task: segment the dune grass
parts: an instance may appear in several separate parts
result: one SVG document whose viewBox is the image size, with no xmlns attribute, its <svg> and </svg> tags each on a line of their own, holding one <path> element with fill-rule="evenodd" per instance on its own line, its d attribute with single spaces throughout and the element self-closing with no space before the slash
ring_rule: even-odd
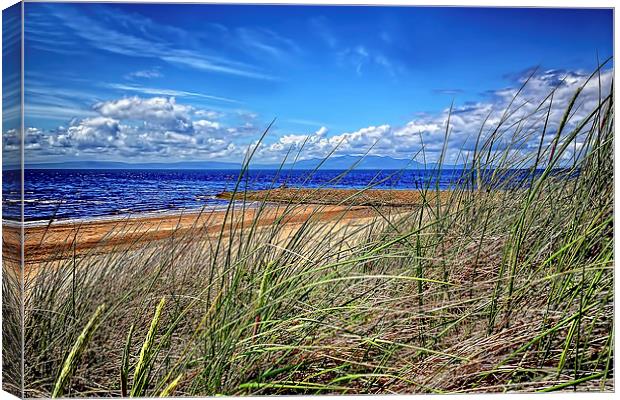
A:
<svg viewBox="0 0 620 400">
<path fill-rule="evenodd" d="M 243 208 L 228 206 L 228 221 L 214 238 L 193 231 L 191 238 L 176 237 L 152 244 L 138 243 L 121 251 L 90 254 L 43 266 L 27 280 L 25 291 L 25 395 L 30 396 L 175 396 L 272 394 L 441 393 L 579 390 L 606 391 L 613 390 L 613 96 L 607 95 L 583 120 L 570 121 L 579 92 L 553 130 L 529 129 L 528 116 L 515 123 L 510 109 L 496 127 L 481 129 L 474 152 L 468 152 L 467 167 L 458 186 L 440 197 L 434 183 L 419 189 L 420 207 L 395 213 L 376 207 L 376 216 L 355 224 L 310 220 L 292 227 L 279 218 L 271 226 L 259 227 L 256 221 L 270 206 L 260 199 L 254 221 L 242 223 Z M 303 201 L 291 198 L 281 204 L 285 216 L 294 214 Z M 243 200 L 248 176 L 240 174 L 233 197 Z M 540 140 L 537 150 L 525 147 L 544 130 L 548 140 Z M 505 174 L 516 167 L 526 172 L 515 177 Z M 376 185 L 357 191 L 359 197 Z"/>
<path fill-rule="evenodd" d="M 424 193 L 420 190 L 368 189 L 361 191 L 357 189 L 324 189 L 318 190 L 310 188 L 295 187 L 291 188 L 272 188 L 264 190 L 247 191 L 234 197 L 231 192 L 223 192 L 217 195 L 218 198 L 230 200 L 241 196 L 247 201 L 253 201 L 277 203 L 310 204 L 338 205 L 345 204 L 354 206 L 385 207 L 396 208 L 394 207 L 414 208 L 429 202 L 435 201 L 434 196 L 438 194 L 434 191 Z M 450 190 L 444 190 L 439 193 L 439 201 L 444 202 L 450 198 Z"/>
</svg>

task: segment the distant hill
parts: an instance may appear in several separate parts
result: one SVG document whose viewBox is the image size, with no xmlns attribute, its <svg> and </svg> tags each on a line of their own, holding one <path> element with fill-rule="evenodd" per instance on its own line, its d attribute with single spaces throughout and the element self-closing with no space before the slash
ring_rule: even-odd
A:
<svg viewBox="0 0 620 400">
<path fill-rule="evenodd" d="M 299 161 L 293 165 L 287 164 L 284 168 L 301 169 L 314 169 L 318 167 L 323 170 L 345 170 L 351 168 L 358 170 L 390 170 L 435 168 L 438 164 L 432 163 L 426 164 L 406 159 L 399 159 L 386 156 L 347 156 L 331 157 L 323 162 L 323 159 L 313 159 Z M 241 169 L 241 163 L 209 161 L 190 161 L 167 163 L 135 163 L 100 161 L 73 161 L 60 163 L 34 163 L 26 164 L 26 169 L 145 169 L 160 169 L 164 170 L 185 169 L 204 170 Z M 270 164 L 250 163 L 250 169 L 279 169 L 281 164 Z M 443 165 L 444 169 L 462 168 L 462 165 Z"/>
<path fill-rule="evenodd" d="M 73 161 L 71 162 L 49 163 L 33 163 L 24 165 L 26 169 L 116 169 L 239 169 L 241 164 L 224 162 L 200 161 L 165 163 L 132 163 L 104 161 Z"/>
<path fill-rule="evenodd" d="M 360 170 L 390 170 L 413 169 L 431 169 L 436 167 L 437 163 L 429 163 L 425 164 L 409 159 L 399 159 L 386 156 L 376 156 L 372 155 L 364 156 L 347 156 L 332 157 L 326 160 L 321 165 L 322 159 L 315 159 L 299 161 L 295 164 L 294 169 L 314 169 L 320 165 L 320 169 L 345 170 L 353 167 Z M 447 169 L 462 168 L 462 165 L 444 165 L 443 168 Z"/>
</svg>

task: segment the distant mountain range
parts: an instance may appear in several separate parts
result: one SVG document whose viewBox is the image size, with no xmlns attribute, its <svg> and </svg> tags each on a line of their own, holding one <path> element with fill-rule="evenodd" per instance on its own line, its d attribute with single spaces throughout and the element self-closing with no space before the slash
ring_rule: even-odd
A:
<svg viewBox="0 0 620 400">
<path fill-rule="evenodd" d="M 314 169 L 320 165 L 320 169 L 345 170 L 351 168 L 366 170 L 380 170 L 423 169 L 431 169 L 437 167 L 437 163 L 429 163 L 425 164 L 409 159 L 399 159 L 386 156 L 375 156 L 371 155 L 365 156 L 347 156 L 330 157 L 327 160 L 317 159 L 298 161 L 294 166 L 295 169 Z M 444 164 L 443 168 L 449 169 L 462 168 L 462 165 L 450 165 Z"/>
<path fill-rule="evenodd" d="M 352 168 L 359 170 L 390 170 L 413 169 L 431 169 L 436 167 L 437 163 L 429 163 L 425 164 L 407 159 L 400 159 L 384 156 L 372 156 L 343 156 L 331 157 L 326 160 L 320 159 L 314 159 L 298 161 L 294 165 L 290 163 L 285 165 L 284 168 L 311 170 L 317 168 L 324 170 L 345 170 Z M 25 169 L 167 169 L 185 169 L 203 170 L 241 169 L 241 163 L 209 161 L 188 161 L 168 163 L 133 163 L 102 161 L 73 161 L 57 163 L 29 163 L 25 165 Z M 250 169 L 279 169 L 281 164 L 272 164 L 250 163 Z M 453 169 L 462 168 L 462 165 L 450 165 L 444 164 L 443 169 Z"/>
</svg>

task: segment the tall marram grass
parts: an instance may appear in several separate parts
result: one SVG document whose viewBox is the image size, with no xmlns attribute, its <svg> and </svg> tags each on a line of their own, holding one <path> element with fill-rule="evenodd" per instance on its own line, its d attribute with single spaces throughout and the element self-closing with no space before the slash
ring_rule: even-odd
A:
<svg viewBox="0 0 620 400">
<path fill-rule="evenodd" d="M 434 183 L 420 187 L 421 203 L 405 211 L 376 207 L 373 218 L 327 224 L 312 218 L 292 226 L 285 221 L 303 207 L 294 201 L 278 205 L 282 215 L 266 227 L 257 223 L 272 208 L 266 200 L 256 207 L 251 221 L 243 221 L 245 205 L 227 208 L 227 221 L 216 234 L 207 231 L 208 223 L 198 226 L 189 237 L 180 235 L 155 243 L 137 243 L 118 251 L 81 255 L 40 267 L 27 281 L 25 316 L 25 386 L 28 397 L 49 396 L 60 375 L 66 396 L 270 394 L 502 392 L 506 391 L 613 390 L 613 88 L 604 88 L 599 102 L 585 117 L 575 120 L 580 90 L 568 104 L 561 120 L 552 121 L 544 98 L 537 113 L 515 121 L 516 110 L 508 109 L 496 127 L 482 126 L 474 150 L 462 154 L 468 165 L 457 185 L 441 202 Z M 102 319 L 85 344 L 81 339 L 93 315 Z M 245 193 L 247 175 L 241 174 L 236 185 L 237 199 Z M 73 352 L 78 342 L 80 357 Z"/>
</svg>

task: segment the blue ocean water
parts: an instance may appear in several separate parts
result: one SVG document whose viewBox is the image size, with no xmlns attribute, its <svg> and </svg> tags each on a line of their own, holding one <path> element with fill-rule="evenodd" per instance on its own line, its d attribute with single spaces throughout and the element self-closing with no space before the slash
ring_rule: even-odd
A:
<svg viewBox="0 0 620 400">
<path fill-rule="evenodd" d="M 233 190 L 239 178 L 240 170 L 106 170 L 28 169 L 24 175 L 24 221 L 39 221 L 73 219 L 86 219 L 98 217 L 142 213 L 175 212 L 228 205 L 228 201 L 214 197 L 223 191 Z M 390 171 L 357 170 L 348 172 L 331 170 L 320 171 L 294 170 L 283 171 L 271 170 L 247 171 L 240 183 L 240 189 L 264 189 L 286 185 L 290 187 L 315 187 L 362 188 L 375 183 L 377 188 L 406 189 L 419 188 L 428 183 L 438 183 L 442 189 L 454 185 L 463 172 L 459 170 L 446 170 L 439 176 L 423 170 Z M 19 207 L 14 207 L 19 201 L 19 171 L 4 171 L 3 200 L 3 219 L 19 220 Z"/>
<path fill-rule="evenodd" d="M 196 210 L 206 207 L 224 207 L 229 202 L 215 198 L 217 194 L 227 190 L 233 190 L 240 174 L 239 170 L 69 170 L 29 169 L 24 172 L 24 221 L 39 221 L 95 218 L 143 213 L 179 212 L 183 210 Z M 438 175 L 436 171 L 414 170 L 394 171 L 357 170 L 349 171 L 322 170 L 318 171 L 296 170 L 281 171 L 271 170 L 254 170 L 246 173 L 241 181 L 240 189 L 265 189 L 285 185 L 289 187 L 310 187 L 363 188 L 372 185 L 385 189 L 418 189 L 429 185 L 445 189 L 453 187 L 462 181 L 463 170 L 444 170 Z M 19 184 L 19 171 L 4 171 L 3 200 L 3 219 L 19 221 Z"/>
</svg>

